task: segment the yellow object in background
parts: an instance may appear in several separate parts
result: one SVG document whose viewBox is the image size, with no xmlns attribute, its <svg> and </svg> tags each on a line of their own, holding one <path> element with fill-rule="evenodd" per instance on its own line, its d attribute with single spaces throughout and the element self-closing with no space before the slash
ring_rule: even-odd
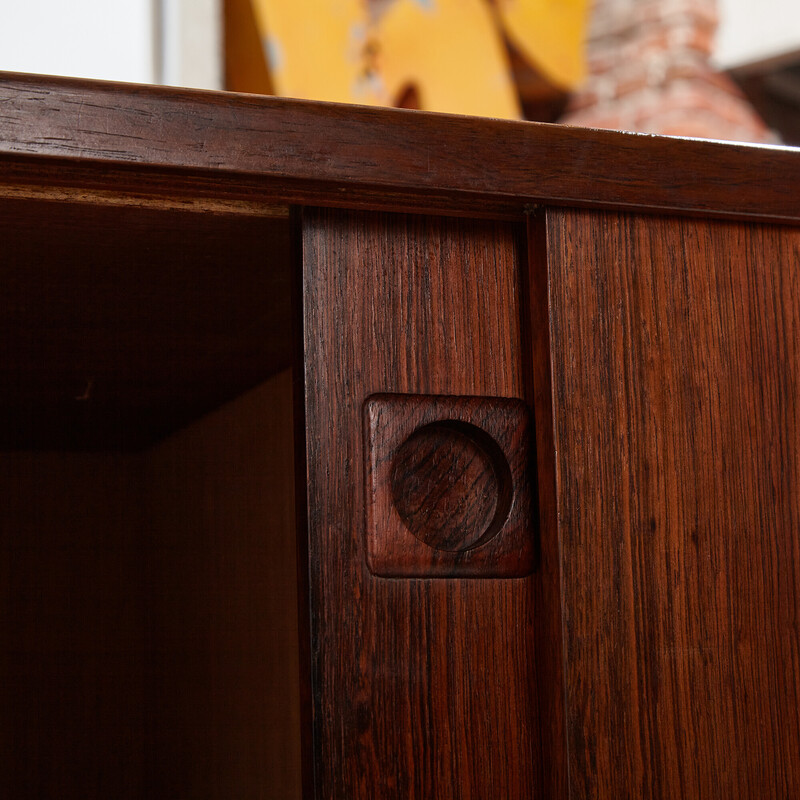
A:
<svg viewBox="0 0 800 800">
<path fill-rule="evenodd" d="M 583 49 L 588 13 L 588 0 L 494 0 L 506 34 L 525 59 L 538 68 L 554 83 L 562 88 L 569 89 L 576 87 L 585 77 L 585 64 Z"/>
<path fill-rule="evenodd" d="M 397 98 L 406 86 L 414 86 L 420 107 L 426 110 L 519 119 L 521 114 L 506 51 L 489 7 L 484 0 L 395 0 L 381 19 L 378 28 L 379 70 L 390 98 Z"/>
<path fill-rule="evenodd" d="M 364 69 L 364 53 L 368 31 L 367 18 L 362 0 L 252 0 L 257 24 L 266 56 L 267 65 L 274 90 L 277 95 L 350 103 L 384 104 L 383 97 L 368 91 L 362 80 Z M 354 94 L 363 90 L 362 100 L 356 100 Z"/>
<path fill-rule="evenodd" d="M 256 23 L 264 47 L 271 88 L 278 95 L 373 105 L 407 105 L 410 96 L 414 106 L 428 110 L 519 119 L 521 113 L 503 38 L 503 29 L 518 51 L 560 86 L 571 86 L 583 73 L 582 42 L 587 0 L 496 0 L 496 6 L 486 0 L 396 0 L 368 5 L 367 0 L 251 0 Z"/>
</svg>

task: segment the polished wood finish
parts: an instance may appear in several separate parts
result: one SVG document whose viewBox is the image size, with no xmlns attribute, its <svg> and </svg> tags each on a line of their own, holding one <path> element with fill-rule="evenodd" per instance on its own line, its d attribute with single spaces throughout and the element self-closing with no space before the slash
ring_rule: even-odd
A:
<svg viewBox="0 0 800 800">
<path fill-rule="evenodd" d="M 567 734 L 565 713 L 563 632 L 562 628 L 561 555 L 559 538 L 552 394 L 547 215 L 542 209 L 527 218 L 527 268 L 522 270 L 523 304 L 523 348 L 531 357 L 525 361 L 525 381 L 529 402 L 534 411 L 536 466 L 538 541 L 539 548 L 534 600 L 536 612 L 535 637 L 538 712 L 541 728 L 542 798 L 568 798 Z"/>
<path fill-rule="evenodd" d="M 513 800 L 538 796 L 540 761 L 534 654 L 533 578 L 498 580 L 399 580 L 374 577 L 367 568 L 363 534 L 364 484 L 361 412 L 365 398 L 377 392 L 524 397 L 520 280 L 524 259 L 524 232 L 512 224 L 319 210 L 303 214 L 307 491 L 312 632 L 315 766 L 318 798 L 458 798 L 501 797 Z"/>
<path fill-rule="evenodd" d="M 133 207 L 99 203 L 0 199 L 0 265 L 4 273 L 0 300 L 0 449 L 136 449 L 152 442 L 256 385 L 291 362 L 289 225 L 286 219 L 253 215 Z"/>
<path fill-rule="evenodd" d="M 531 496 L 529 416 L 524 401 L 505 398 L 379 394 L 368 397 L 364 405 L 364 440 L 366 532 L 366 559 L 372 573 L 385 577 L 521 577 L 530 573 L 534 565 L 534 522 Z"/>
<path fill-rule="evenodd" d="M 0 81 L 0 164 L 4 183 L 31 186 L 80 186 L 159 195 L 251 199 L 255 197 L 277 204 L 296 203 L 447 212 L 451 214 L 518 216 L 537 203 L 677 211 L 800 221 L 800 204 L 794 188 L 800 181 L 800 157 L 790 149 L 693 141 L 530 123 L 514 122 L 243 95 L 126 86 L 96 82 L 5 74 Z"/>
<path fill-rule="evenodd" d="M 299 797 L 318 800 L 744 797 L 800 796 L 798 455 L 799 153 L 783 150 L 263 98 L 5 75 L 0 83 L 0 491 L 0 795 L 12 797 Z M 503 527 L 484 541 L 504 503 L 523 424 L 507 442 L 497 430 L 510 406 L 528 409 L 533 489 L 529 509 L 510 500 L 527 520 L 519 577 L 459 576 L 429 567 L 502 543 Z M 411 425 L 392 439 L 372 405 L 376 397 L 510 405 L 471 417 L 410 411 Z M 388 544 L 391 558 L 415 548 L 415 575 L 377 568 L 369 553 Z M 382 449 L 383 479 L 370 479 L 371 456 Z"/>
<path fill-rule="evenodd" d="M 570 797 L 697 797 L 780 798 L 800 795 L 800 639 L 797 620 L 800 607 L 800 459 L 798 422 L 800 365 L 800 232 L 784 228 L 602 213 L 552 211 L 548 216 L 554 422 L 559 523 Z"/>
</svg>

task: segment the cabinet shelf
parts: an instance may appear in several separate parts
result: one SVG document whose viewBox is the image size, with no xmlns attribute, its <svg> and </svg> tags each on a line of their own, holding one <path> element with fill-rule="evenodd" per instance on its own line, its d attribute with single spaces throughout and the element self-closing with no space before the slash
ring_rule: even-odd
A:
<svg viewBox="0 0 800 800">
<path fill-rule="evenodd" d="M 0 202 L 0 236 L 4 279 L 0 305 L 3 357 L 0 361 L 0 449 L 136 449 L 151 443 L 288 367 L 291 359 L 289 224 L 286 218 L 125 207 L 95 204 L 7 199 Z"/>
</svg>

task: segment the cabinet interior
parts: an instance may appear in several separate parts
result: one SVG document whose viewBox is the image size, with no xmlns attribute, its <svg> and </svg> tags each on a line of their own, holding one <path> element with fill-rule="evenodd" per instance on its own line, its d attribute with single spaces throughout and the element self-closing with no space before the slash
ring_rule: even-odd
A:
<svg viewBox="0 0 800 800">
<path fill-rule="evenodd" d="M 299 719 L 291 372 L 289 224 L 286 216 L 199 213 L 185 210 L 17 200 L 0 203 L 3 285 L 0 295 L 0 492 L 0 704 L 2 752 L 0 783 L 15 797 L 195 797 L 296 796 L 299 784 Z"/>
</svg>

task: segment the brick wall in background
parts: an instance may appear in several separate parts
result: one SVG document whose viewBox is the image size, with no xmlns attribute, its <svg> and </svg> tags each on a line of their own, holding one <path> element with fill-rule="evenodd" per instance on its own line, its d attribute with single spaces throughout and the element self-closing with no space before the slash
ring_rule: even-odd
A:
<svg viewBox="0 0 800 800">
<path fill-rule="evenodd" d="M 572 98 L 566 114 L 560 121 L 568 124 L 651 133 L 756 142 L 774 141 L 774 137 L 728 77 L 713 70 L 709 62 L 718 21 L 716 0 L 594 0 L 587 46 L 589 77 L 583 86 Z"/>
</svg>

